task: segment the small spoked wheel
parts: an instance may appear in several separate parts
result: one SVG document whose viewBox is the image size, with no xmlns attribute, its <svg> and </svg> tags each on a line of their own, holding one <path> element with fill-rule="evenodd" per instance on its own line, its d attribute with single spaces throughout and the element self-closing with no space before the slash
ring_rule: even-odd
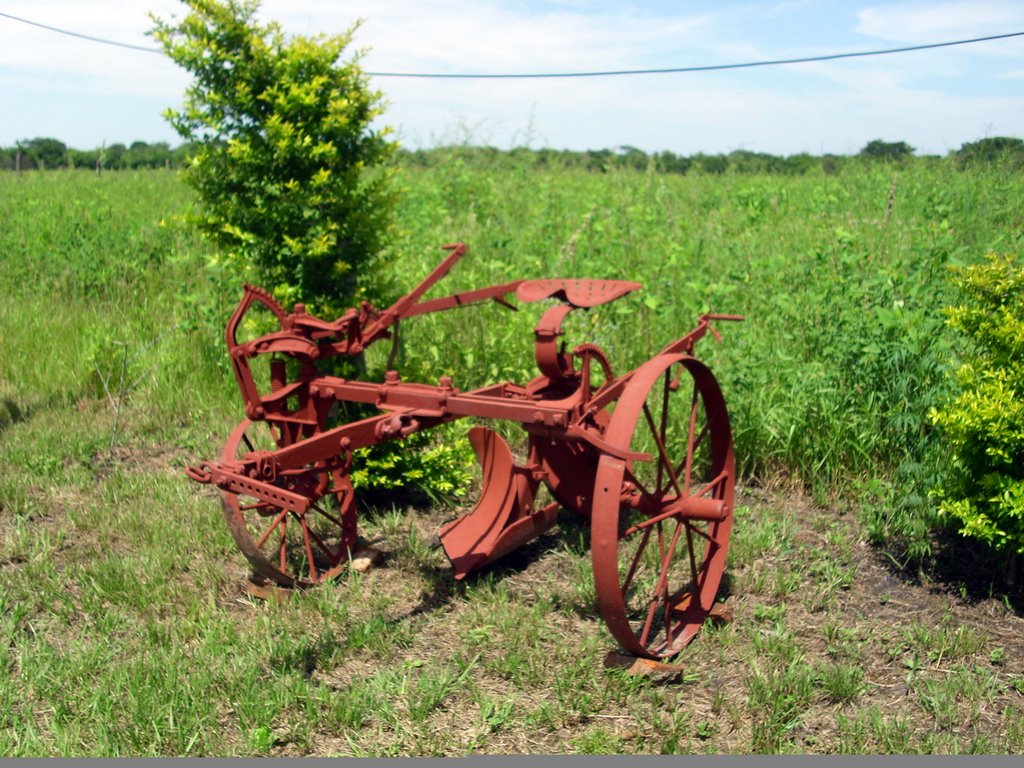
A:
<svg viewBox="0 0 1024 768">
<path fill-rule="evenodd" d="M 273 482 L 277 486 L 313 498 L 314 502 L 306 512 L 301 514 L 245 494 L 221 489 L 223 512 L 231 535 L 250 563 L 256 575 L 282 586 L 303 587 L 318 583 L 336 574 L 340 566 L 348 561 L 356 545 L 356 514 L 353 488 L 344 468 L 323 466 L 318 464 L 284 472 Z M 226 442 L 222 455 L 222 462 L 235 461 L 254 451 L 272 451 L 285 446 L 275 426 L 263 421 L 253 422 L 247 419 L 239 423 Z"/>
<path fill-rule="evenodd" d="M 651 658 L 667 658 L 676 654 L 693 638 L 712 609 L 723 574 L 733 516 L 735 465 L 728 414 L 718 383 L 708 368 L 697 359 L 681 354 L 663 354 L 638 368 L 622 392 L 605 434 L 605 441 L 629 459 L 603 454 L 598 464 L 594 493 L 591 546 L 597 595 L 602 616 L 615 639 L 630 653 Z"/>
</svg>

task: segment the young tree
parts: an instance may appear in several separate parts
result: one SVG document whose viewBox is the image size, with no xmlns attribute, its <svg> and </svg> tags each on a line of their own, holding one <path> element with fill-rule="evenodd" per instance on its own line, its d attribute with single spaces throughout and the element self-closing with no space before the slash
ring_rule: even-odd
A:
<svg viewBox="0 0 1024 768">
<path fill-rule="evenodd" d="M 913 155 L 915 148 L 905 142 L 887 142 L 877 139 L 871 141 L 859 152 L 859 156 L 874 159 L 897 161 L 907 158 Z"/>
<path fill-rule="evenodd" d="M 370 89 L 356 57 L 340 61 L 357 27 L 337 36 L 287 37 L 277 24 L 257 22 L 258 0 L 182 0 L 191 12 L 178 22 L 155 19 L 153 33 L 168 55 L 193 75 L 183 108 L 165 113 L 192 153 L 185 176 L 198 193 L 204 211 L 197 223 L 222 248 L 226 259 L 244 278 L 271 290 L 285 306 L 301 300 L 313 314 L 333 318 L 352 305 L 362 289 L 380 287 L 383 282 L 371 268 L 387 242 L 395 204 L 387 163 L 397 149 L 386 129 L 374 130 L 370 125 L 381 113 L 381 94 Z M 415 493 L 446 494 L 466 485 L 468 445 L 429 445 L 426 433 L 403 443 L 386 443 L 356 457 L 352 475 L 361 493 L 377 491 L 392 495 L 400 484 Z"/>
<path fill-rule="evenodd" d="M 959 150 L 954 153 L 962 167 L 978 164 L 991 164 L 999 162 L 1005 162 L 1015 167 L 1024 164 L 1024 140 L 1014 137 L 990 137 L 973 142 L 964 143 Z"/>
<path fill-rule="evenodd" d="M 384 165 L 396 149 L 384 130 L 375 130 L 369 125 L 381 112 L 381 94 L 371 90 L 355 56 L 342 62 L 357 25 L 340 35 L 286 36 L 276 23 L 261 24 L 256 18 L 260 0 L 183 0 L 190 12 L 182 20 L 166 21 L 154 17 L 153 34 L 169 57 L 193 75 L 182 109 L 165 112 L 175 130 L 196 149 L 185 176 L 198 193 L 204 210 L 198 224 L 222 248 L 227 259 L 244 277 L 270 288 L 282 302 L 305 301 L 315 311 L 328 316 L 339 313 L 353 301 L 357 280 L 384 247 L 393 211 L 393 199 Z"/>
</svg>

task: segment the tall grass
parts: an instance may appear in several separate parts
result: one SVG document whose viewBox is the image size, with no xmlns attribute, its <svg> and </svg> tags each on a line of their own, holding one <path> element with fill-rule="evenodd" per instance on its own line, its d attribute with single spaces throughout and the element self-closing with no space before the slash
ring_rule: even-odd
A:
<svg viewBox="0 0 1024 768">
<path fill-rule="evenodd" d="M 12 392 L 14 406 L 22 410 L 57 404 L 72 406 L 82 398 L 106 398 L 103 380 L 114 400 L 134 393 L 119 391 L 126 387 L 146 390 L 143 426 L 164 436 L 207 416 L 205 402 L 223 392 L 221 343 L 207 332 L 230 312 L 228 294 L 214 289 L 215 274 L 204 268 L 203 245 L 174 218 L 191 205 L 191 194 L 171 172 L 92 174 L 85 172 L 0 174 L 0 253 L 3 257 L 0 285 L 6 300 L 0 308 L 0 378 Z M 202 323 L 202 333 L 193 332 Z"/>
<path fill-rule="evenodd" d="M 948 266 L 980 259 L 987 251 L 1019 248 L 1022 214 L 1015 202 L 1024 188 L 1020 175 L 998 167 L 962 174 L 949 162 L 850 166 L 839 176 L 813 172 L 797 177 L 745 175 L 721 176 L 535 169 L 524 163 L 497 169 L 470 167 L 456 154 L 443 170 L 408 169 L 402 177 L 407 189 L 400 215 L 403 232 L 392 261 L 396 275 L 424 274 L 440 242 L 462 238 L 471 244 L 470 255 L 450 279 L 458 288 L 521 277 L 570 276 L 643 280 L 646 292 L 578 319 L 576 341 L 593 340 L 606 346 L 620 370 L 638 364 L 686 330 L 703 311 L 744 314 L 744 324 L 724 326 L 725 344 L 708 343 L 699 351 L 710 359 L 727 393 L 742 472 L 749 478 L 789 473 L 821 494 L 853 482 L 873 504 L 867 516 L 874 539 L 905 538 L 913 556 L 928 553 L 927 530 L 933 521 L 925 493 L 939 470 L 928 410 L 944 392 L 955 353 L 940 311 L 949 301 Z M 469 324 L 455 313 L 423 320 L 406 330 L 407 347 L 464 383 L 530 376 L 530 307 L 513 317 L 494 307 Z"/>
<path fill-rule="evenodd" d="M 697 314 L 707 311 L 744 314 L 745 323 L 721 327 L 726 343 L 705 342 L 701 351 L 722 381 L 731 412 L 741 471 L 748 479 L 790 474 L 820 495 L 853 484 L 867 503 L 869 530 L 876 541 L 905 540 L 914 556 L 928 553 L 927 530 L 934 522 L 926 496 L 940 465 L 927 410 L 944 394 L 956 353 L 940 312 L 949 301 L 948 266 L 977 260 L 990 250 L 1015 250 L 1021 243 L 1021 176 L 998 166 L 962 172 L 951 162 L 921 160 L 907 165 L 847 164 L 839 176 L 812 171 L 802 176 L 667 174 L 618 171 L 604 174 L 532 165 L 529 155 L 471 163 L 455 151 L 442 168 L 405 167 L 398 176 L 403 192 L 395 241 L 382 265 L 396 297 L 440 260 L 439 244 L 463 239 L 471 252 L 437 291 L 467 289 L 523 277 L 575 276 L 640 280 L 645 292 L 571 318 L 569 343 L 592 341 L 606 347 L 618 371 L 635 366 L 691 327 Z M 148 390 L 145 428 L 170 437 L 193 431 L 215 411 L 223 419 L 236 410 L 219 334 L 239 287 L 205 266 L 205 247 L 173 218 L 192 203 L 188 191 L 166 172 L 93 175 L 82 172 L 0 176 L 0 253 L 5 254 L 0 286 L 10 299 L 0 310 L 4 334 L 0 377 L 17 385 L 17 407 L 117 393 L 123 378 Z M 422 371 L 453 376 L 460 387 L 533 376 L 531 329 L 539 311 L 527 305 L 517 314 L 491 305 L 416 319 L 403 329 L 405 359 Z"/>
</svg>

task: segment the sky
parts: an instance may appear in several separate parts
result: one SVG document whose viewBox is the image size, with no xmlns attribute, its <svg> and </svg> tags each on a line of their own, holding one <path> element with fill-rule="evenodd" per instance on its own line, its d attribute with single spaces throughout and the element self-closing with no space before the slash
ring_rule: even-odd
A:
<svg viewBox="0 0 1024 768">
<path fill-rule="evenodd" d="M 942 154 L 989 135 L 1024 137 L 1024 39 L 1020 38 L 876 57 L 727 71 L 557 80 L 431 80 L 371 77 L 371 85 L 385 95 L 384 121 L 408 149 L 456 143 L 581 150 L 631 146 L 647 151 L 723 153 L 740 150 L 786 155 L 800 152 L 854 154 L 871 140 L 906 141 L 921 154 Z M 864 3 L 847 0 L 778 0 L 774 2 L 571 0 L 263 0 L 259 16 L 294 34 L 340 33 L 361 19 L 352 49 L 365 49 L 363 65 L 368 72 L 524 73 L 701 66 L 891 48 L 1024 31 L 1024 3 L 1019 0 L 948 0 Z M 0 17 L 0 147 L 33 137 L 49 136 L 81 149 L 135 141 L 181 143 L 161 112 L 180 105 L 189 76 L 159 53 L 130 50 L 77 39 Z M 0 0 L 0 12 L 85 34 L 153 48 L 149 12 L 167 20 L 187 10 L 176 0 Z"/>
</svg>

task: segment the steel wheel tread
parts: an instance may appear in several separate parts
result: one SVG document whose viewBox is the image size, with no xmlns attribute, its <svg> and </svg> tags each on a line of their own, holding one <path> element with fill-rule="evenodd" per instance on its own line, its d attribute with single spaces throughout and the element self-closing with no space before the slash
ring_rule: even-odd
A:
<svg viewBox="0 0 1024 768">
<path fill-rule="evenodd" d="M 609 630 L 626 651 L 641 656 L 664 659 L 675 655 L 694 637 L 713 606 L 724 570 L 733 514 L 735 465 L 728 415 L 719 386 L 708 368 L 696 359 L 679 353 L 657 356 L 639 368 L 622 393 L 604 438 L 624 454 L 649 454 L 650 460 L 624 460 L 605 453 L 598 464 L 594 493 L 591 546 L 598 603 Z"/>
<path fill-rule="evenodd" d="M 314 499 L 314 503 L 304 516 L 233 491 L 221 490 L 222 510 L 230 533 L 258 576 L 285 587 L 304 587 L 318 583 L 335 574 L 342 563 L 347 562 L 356 543 L 354 493 L 347 475 L 340 470 L 314 465 L 288 474 L 277 481 L 283 487 L 289 487 Z M 252 450 L 274 450 L 284 445 L 270 423 L 245 420 L 239 423 L 226 442 L 222 455 L 222 462 L 236 461 Z"/>
</svg>

